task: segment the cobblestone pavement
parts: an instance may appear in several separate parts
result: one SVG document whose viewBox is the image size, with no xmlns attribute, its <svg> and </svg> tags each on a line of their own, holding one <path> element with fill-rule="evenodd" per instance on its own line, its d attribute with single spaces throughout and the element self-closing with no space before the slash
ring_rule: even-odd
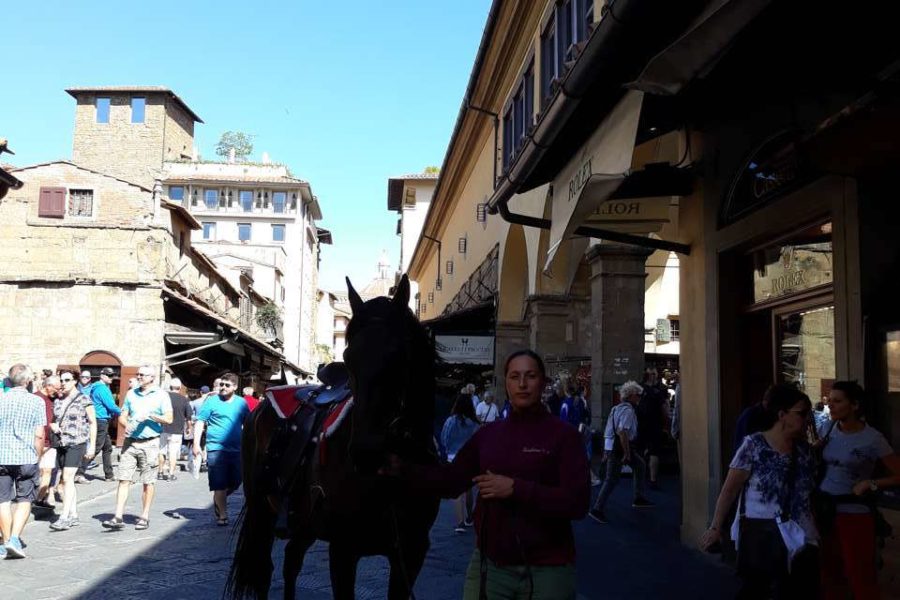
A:
<svg viewBox="0 0 900 600">
<path fill-rule="evenodd" d="M 99 523 L 112 515 L 114 485 L 97 481 L 79 487 L 81 526 L 65 532 L 51 532 L 45 520 L 32 521 L 24 533 L 29 559 L 1 561 L 0 566 L 0 589 L 16 591 L 15 598 L 32 599 L 125 599 L 206 600 L 220 597 L 230 558 L 230 528 L 215 527 L 204 473 L 199 481 L 184 475 L 176 482 L 159 482 L 149 530 L 135 532 L 133 525 L 139 510 L 139 487 L 133 485 L 126 511 L 126 530 L 108 533 Z M 601 526 L 589 520 L 577 523 L 579 599 L 732 598 L 735 580 L 729 570 L 677 542 L 676 481 L 666 482 L 667 490 L 656 494 L 660 507 L 641 511 L 631 509 L 626 481 L 621 484 L 606 511 L 614 523 Z M 452 505 L 445 503 L 432 533 L 432 547 L 415 590 L 419 600 L 455 600 L 461 598 L 463 578 L 473 542 L 471 529 L 462 535 L 453 533 Z M 309 552 L 298 585 L 301 599 L 320 600 L 331 598 L 327 567 L 327 547 L 319 542 Z M 357 585 L 358 599 L 386 597 L 387 561 L 378 557 L 361 560 Z M 232 496 L 229 509 L 232 519 L 238 514 L 240 493 Z M 272 597 L 280 597 L 284 585 L 276 574 Z M 275 550 L 277 562 L 283 548 L 279 543 Z M 172 518 L 173 509 L 182 518 Z"/>
</svg>

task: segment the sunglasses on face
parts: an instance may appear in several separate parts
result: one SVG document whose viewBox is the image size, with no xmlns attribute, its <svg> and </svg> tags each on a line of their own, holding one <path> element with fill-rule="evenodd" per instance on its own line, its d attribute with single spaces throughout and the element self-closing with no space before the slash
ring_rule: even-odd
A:
<svg viewBox="0 0 900 600">
<path fill-rule="evenodd" d="M 137 377 L 151 377 L 154 375 L 151 373 L 138 373 Z"/>
<path fill-rule="evenodd" d="M 64 383 L 73 381 L 73 378 L 69 377 L 70 378 L 60 378 L 60 380 L 63 384 Z"/>
<path fill-rule="evenodd" d="M 221 383 L 220 382 L 219 387 L 226 387 L 230 388 L 231 387 L 235 387 L 234 384 L 230 383 Z"/>
</svg>

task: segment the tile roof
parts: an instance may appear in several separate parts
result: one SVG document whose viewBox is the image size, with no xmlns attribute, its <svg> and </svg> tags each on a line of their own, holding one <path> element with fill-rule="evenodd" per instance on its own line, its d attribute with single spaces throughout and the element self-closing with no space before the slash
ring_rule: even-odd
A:
<svg viewBox="0 0 900 600">
<path fill-rule="evenodd" d="M 437 180 L 440 175 L 439 171 L 434 173 L 415 173 L 389 177 L 389 179 L 406 180 Z"/>
<path fill-rule="evenodd" d="M 82 166 L 70 160 L 62 159 L 60 160 L 50 161 L 14 168 L 13 171 L 18 172 L 51 165 L 56 164 L 66 164 L 81 170 L 112 179 L 138 188 L 144 191 L 152 193 L 152 190 L 140 184 L 127 180 L 99 171 Z"/>
<path fill-rule="evenodd" d="M 64 90 L 77 100 L 78 95 L 84 93 L 120 92 L 125 93 L 137 92 L 138 93 L 156 93 L 165 94 L 181 106 L 196 122 L 203 123 L 203 120 L 176 94 L 169 88 L 162 86 L 86 86 L 82 87 L 71 87 Z"/>
<path fill-rule="evenodd" d="M 283 176 L 243 176 L 227 175 L 205 174 L 184 174 L 176 175 L 172 174 L 165 178 L 167 182 L 195 181 L 204 182 L 224 182 L 247 183 L 270 183 L 283 184 L 310 185 L 307 181 L 301 179 Z"/>
</svg>

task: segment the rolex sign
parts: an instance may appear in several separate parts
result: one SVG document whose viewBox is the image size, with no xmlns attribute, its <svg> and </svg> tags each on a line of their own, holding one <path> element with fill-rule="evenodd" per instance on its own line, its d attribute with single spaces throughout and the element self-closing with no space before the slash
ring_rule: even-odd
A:
<svg viewBox="0 0 900 600">
<path fill-rule="evenodd" d="M 469 336 L 439 335 L 435 337 L 437 353 L 440 359 L 448 363 L 456 363 L 492 365 L 494 358 L 494 336 Z"/>
</svg>

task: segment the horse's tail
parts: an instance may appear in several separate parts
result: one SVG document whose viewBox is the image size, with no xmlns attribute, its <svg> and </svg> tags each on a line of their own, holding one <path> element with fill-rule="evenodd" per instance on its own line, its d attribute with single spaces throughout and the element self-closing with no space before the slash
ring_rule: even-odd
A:
<svg viewBox="0 0 900 600">
<path fill-rule="evenodd" d="M 235 529 L 238 533 L 232 563 L 222 597 L 238 600 L 246 598 L 267 598 L 273 569 L 271 554 L 274 542 L 275 516 L 264 494 L 257 489 L 258 470 L 261 465 L 258 458 L 260 448 L 256 445 L 261 442 L 256 431 L 266 409 L 271 410 L 266 403 L 262 403 L 246 422 L 242 436 L 242 473 L 245 501 L 242 510 L 235 524 Z"/>
</svg>

